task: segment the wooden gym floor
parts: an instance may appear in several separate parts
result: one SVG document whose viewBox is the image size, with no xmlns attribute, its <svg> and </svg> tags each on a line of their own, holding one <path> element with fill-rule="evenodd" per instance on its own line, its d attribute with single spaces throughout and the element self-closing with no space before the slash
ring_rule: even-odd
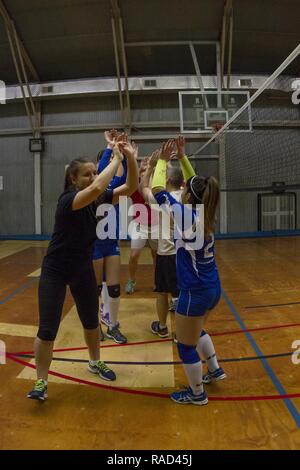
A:
<svg viewBox="0 0 300 470">
<path fill-rule="evenodd" d="M 0 366 L 0 418 L 1 422 L 0 449 L 265 449 L 300 449 L 300 366 L 292 363 L 292 343 L 300 338 L 300 237 L 219 241 L 216 243 L 217 259 L 224 291 L 222 300 L 207 322 L 207 329 L 213 336 L 218 356 L 228 376 L 226 381 L 206 387 L 210 400 L 208 406 L 202 407 L 176 405 L 168 399 L 168 393 L 186 383 L 174 344 L 152 335 L 148 326 L 155 318 L 155 295 L 152 291 L 153 273 L 148 249 L 144 250 L 139 266 L 137 290 L 131 297 L 122 294 L 120 316 L 122 331 L 128 336 L 129 345 L 119 346 L 107 339 L 102 345 L 101 355 L 117 373 L 117 381 L 112 384 L 97 379 L 86 370 L 87 355 L 79 322 L 69 293 L 67 297 L 51 370 L 55 375 L 49 376 L 49 399 L 44 405 L 25 398 L 36 376 L 31 355 L 38 322 L 37 293 L 39 268 L 48 243 L 41 242 L 0 241 L 0 338 L 6 344 L 7 363 Z M 122 245 L 122 284 L 123 292 L 127 276 L 128 247 Z M 174 329 L 172 314 L 170 314 L 169 327 Z"/>
</svg>

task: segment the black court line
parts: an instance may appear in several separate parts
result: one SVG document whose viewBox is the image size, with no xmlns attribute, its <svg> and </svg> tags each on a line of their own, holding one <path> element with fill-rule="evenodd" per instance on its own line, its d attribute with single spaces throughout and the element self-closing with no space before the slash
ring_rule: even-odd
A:
<svg viewBox="0 0 300 470">
<path fill-rule="evenodd" d="M 265 359 L 271 359 L 291 356 L 294 352 L 288 352 L 286 353 L 281 353 L 269 355 L 259 356 L 253 356 L 237 358 L 220 359 L 218 362 L 226 363 L 235 362 L 251 361 Z M 183 363 L 181 361 L 161 362 L 149 361 L 151 362 L 145 362 L 131 361 L 133 362 L 125 361 L 105 361 L 106 364 L 123 365 L 178 365 Z M 55 361 L 64 362 L 87 363 L 90 361 L 84 359 L 56 357 L 51 360 Z M 15 357 L 18 357 L 32 359 L 35 357 L 33 355 L 25 354 L 14 354 Z M 201 361 L 204 363 L 206 361 Z"/>
<path fill-rule="evenodd" d="M 300 305 L 300 301 L 295 302 L 286 303 L 278 304 L 274 304 L 264 305 L 246 306 L 243 308 L 247 309 L 266 308 L 275 307 L 285 306 L 294 305 Z"/>
</svg>

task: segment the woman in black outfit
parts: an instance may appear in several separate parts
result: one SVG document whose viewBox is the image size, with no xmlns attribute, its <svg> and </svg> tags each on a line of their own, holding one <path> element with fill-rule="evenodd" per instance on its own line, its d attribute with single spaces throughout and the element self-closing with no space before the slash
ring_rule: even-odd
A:
<svg viewBox="0 0 300 470">
<path fill-rule="evenodd" d="M 99 320 L 98 315 L 99 305 L 98 290 L 92 262 L 93 245 L 96 239 L 96 210 L 98 205 L 102 203 L 118 204 L 119 196 L 126 196 L 132 194 L 138 187 L 137 165 L 133 147 L 128 141 L 127 136 L 123 135 L 117 138 L 114 148 L 113 158 L 108 167 L 98 175 L 94 163 L 84 159 L 73 160 L 66 171 L 65 184 L 65 190 L 59 198 L 56 210 L 54 232 L 45 257 L 43 261 L 39 289 L 39 328 L 35 344 L 35 358 L 37 370 L 37 380 L 32 391 L 28 394 L 28 398 L 40 400 L 47 398 L 47 380 L 52 357 L 54 343 L 60 323 L 67 285 L 70 287 L 84 331 L 85 340 L 88 347 L 90 359 L 88 369 L 91 373 L 98 374 L 102 379 L 112 381 L 116 379 L 116 374 L 100 361 L 99 338 Z M 106 189 L 116 172 L 123 157 L 123 153 L 127 158 L 128 172 L 125 184 L 113 190 Z"/>
</svg>

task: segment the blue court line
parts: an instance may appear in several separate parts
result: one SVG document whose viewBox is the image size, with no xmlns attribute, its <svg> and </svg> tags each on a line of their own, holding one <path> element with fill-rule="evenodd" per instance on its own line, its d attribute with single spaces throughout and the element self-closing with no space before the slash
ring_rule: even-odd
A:
<svg viewBox="0 0 300 470">
<path fill-rule="evenodd" d="M 6 297 L 4 299 L 0 300 L 0 305 L 1 305 L 12 299 L 13 297 L 22 292 L 32 285 L 33 283 L 37 281 L 37 279 L 35 278 L 28 282 L 29 283 L 24 284 L 18 288 Z"/>
<path fill-rule="evenodd" d="M 288 395 L 274 372 L 268 362 L 265 358 L 261 357 L 260 359 L 262 364 L 270 379 L 280 395 Z M 225 300 L 232 313 L 242 329 L 246 330 L 247 328 L 245 324 L 232 303 L 223 289 L 222 288 L 222 293 Z M 284 402 L 287 408 L 294 420 L 300 430 L 300 415 L 298 411 L 290 399 L 283 399 Z M 252 336 L 250 332 L 244 332 L 250 344 L 254 350 L 257 356 L 264 356 L 261 350 Z"/>
</svg>

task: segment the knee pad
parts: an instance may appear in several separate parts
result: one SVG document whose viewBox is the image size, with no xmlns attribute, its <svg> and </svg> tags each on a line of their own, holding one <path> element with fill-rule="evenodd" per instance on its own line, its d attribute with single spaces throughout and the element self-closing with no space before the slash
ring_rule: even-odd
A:
<svg viewBox="0 0 300 470">
<path fill-rule="evenodd" d="M 54 332 L 48 329 L 43 328 L 38 330 L 37 336 L 40 340 L 47 341 L 55 341 L 56 337 L 56 332 Z"/>
<path fill-rule="evenodd" d="M 178 342 L 177 345 L 179 356 L 184 364 L 192 364 L 196 363 L 200 361 L 200 358 L 196 348 L 196 346 L 192 346 L 183 344 Z"/>
<path fill-rule="evenodd" d="M 107 286 L 109 297 L 113 298 L 117 298 L 120 297 L 120 284 L 116 284 L 118 285 Z"/>
<path fill-rule="evenodd" d="M 204 330 L 203 329 L 200 335 L 200 338 L 207 334 L 208 333 Z"/>
<path fill-rule="evenodd" d="M 100 298 L 102 291 L 103 285 L 101 284 L 97 286 L 98 288 L 98 295 Z"/>
</svg>

